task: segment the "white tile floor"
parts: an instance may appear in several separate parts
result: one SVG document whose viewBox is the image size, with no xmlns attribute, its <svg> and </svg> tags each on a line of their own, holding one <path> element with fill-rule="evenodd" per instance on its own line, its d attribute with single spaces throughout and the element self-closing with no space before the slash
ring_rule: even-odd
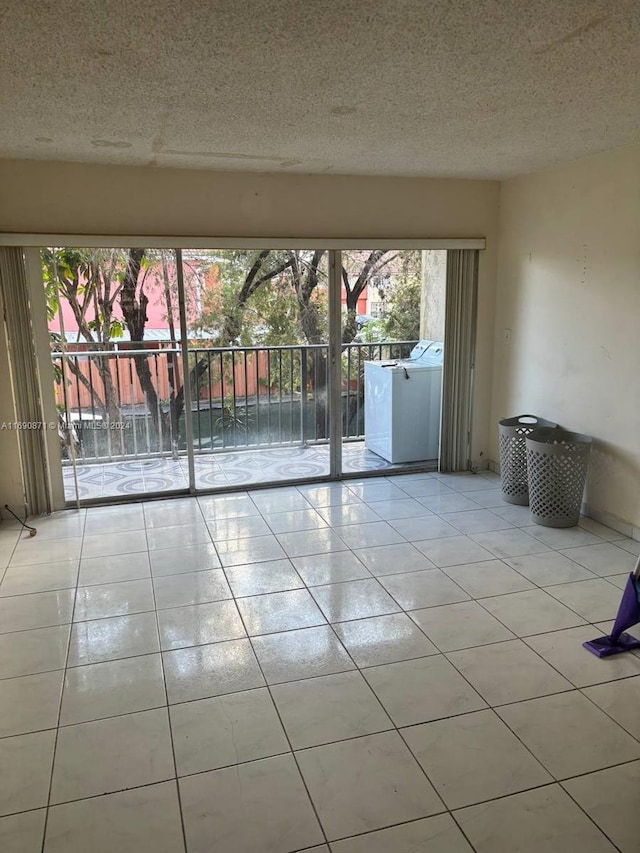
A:
<svg viewBox="0 0 640 853">
<path fill-rule="evenodd" d="M 580 643 L 607 630 L 615 613 L 625 575 L 633 566 L 638 544 L 586 519 L 574 530 L 549 530 L 531 525 L 527 510 L 503 504 L 494 475 L 416 475 L 84 510 L 39 519 L 35 540 L 4 521 L 0 528 L 0 846 L 3 853 L 321 853 L 601 853 L 640 850 L 640 653 L 598 661 Z"/>
</svg>

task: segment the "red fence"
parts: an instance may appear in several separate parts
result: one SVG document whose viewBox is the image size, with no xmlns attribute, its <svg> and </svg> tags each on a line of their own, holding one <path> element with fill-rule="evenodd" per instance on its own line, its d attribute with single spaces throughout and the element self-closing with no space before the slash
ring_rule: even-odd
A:
<svg viewBox="0 0 640 853">
<path fill-rule="evenodd" d="M 134 407 L 146 404 L 146 398 L 139 377 L 137 362 L 143 360 L 146 364 L 155 391 L 160 401 L 168 401 L 173 388 L 178 392 L 182 385 L 183 367 L 181 350 L 175 349 L 146 347 L 142 352 L 133 349 L 103 350 L 99 351 L 75 345 L 67 350 L 66 364 L 62 365 L 61 353 L 54 353 L 54 361 L 64 373 L 65 383 L 57 382 L 55 388 L 56 402 L 67 409 L 95 416 L 101 415 L 106 399 L 105 385 L 110 384 L 119 407 Z M 198 397 L 202 400 L 220 399 L 233 393 L 238 397 L 253 397 L 274 387 L 281 377 L 271 375 L 269 349 L 240 350 L 236 359 L 229 357 L 232 350 L 198 348 L 189 351 L 190 369 L 198 361 L 207 368 L 198 372 Z M 192 397 L 197 395 L 192 388 Z"/>
</svg>

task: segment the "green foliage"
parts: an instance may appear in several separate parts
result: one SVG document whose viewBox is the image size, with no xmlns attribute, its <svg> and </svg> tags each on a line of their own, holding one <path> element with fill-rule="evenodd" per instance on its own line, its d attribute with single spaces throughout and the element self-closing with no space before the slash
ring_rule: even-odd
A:
<svg viewBox="0 0 640 853">
<path fill-rule="evenodd" d="M 420 252 L 408 252 L 403 255 L 401 268 L 398 276 L 389 289 L 387 304 L 387 315 L 384 321 L 384 337 L 388 340 L 418 340 L 420 335 L 421 294 L 421 261 Z"/>
<path fill-rule="evenodd" d="M 367 322 L 360 331 L 357 337 L 358 341 L 365 343 L 374 343 L 383 341 L 387 339 L 386 321 L 381 319 L 374 319 Z"/>
<path fill-rule="evenodd" d="M 78 295 L 85 293 L 85 287 L 81 281 L 81 277 L 86 276 L 89 264 L 89 256 L 86 250 L 67 248 L 45 248 L 40 251 L 47 306 L 48 321 L 53 321 L 57 313 L 59 305 L 59 295 L 63 282 L 68 282 L 73 284 Z"/>
<path fill-rule="evenodd" d="M 258 289 L 251 297 L 242 313 L 241 330 L 239 341 L 240 345 L 249 346 L 257 344 L 268 346 L 276 346 L 293 344 L 300 341 L 301 335 L 299 324 L 297 320 L 297 306 L 295 294 L 286 276 L 279 276 Z"/>
<path fill-rule="evenodd" d="M 123 338 L 124 330 L 124 323 L 118 319 L 112 319 L 108 329 L 108 340 Z M 87 322 L 88 328 L 99 334 L 102 332 L 105 325 L 105 321 L 104 316 L 99 314 L 97 320 L 92 320 Z"/>
<path fill-rule="evenodd" d="M 254 414 L 246 407 L 237 405 L 235 408 L 228 402 L 223 405 L 221 415 L 216 418 L 216 426 L 220 432 L 232 430 L 237 430 L 246 433 L 253 427 L 255 420 Z"/>
<path fill-rule="evenodd" d="M 116 306 L 126 266 L 127 255 L 126 250 L 57 248 L 45 248 L 40 251 L 47 306 L 48 320 L 55 320 L 61 300 L 70 306 L 82 336 L 91 341 L 106 343 L 113 338 L 123 337 L 124 323 L 118 318 L 113 318 L 113 311 Z"/>
<path fill-rule="evenodd" d="M 319 270 L 321 287 L 314 287 L 307 293 L 302 293 L 313 252 L 274 250 L 266 252 L 255 250 L 220 250 L 199 253 L 199 262 L 208 286 L 200 291 L 199 303 L 191 313 L 196 316 L 189 325 L 195 333 L 206 333 L 217 346 L 291 345 L 306 341 L 301 318 L 303 311 L 314 310 L 322 331 L 326 332 L 326 272 Z"/>
</svg>

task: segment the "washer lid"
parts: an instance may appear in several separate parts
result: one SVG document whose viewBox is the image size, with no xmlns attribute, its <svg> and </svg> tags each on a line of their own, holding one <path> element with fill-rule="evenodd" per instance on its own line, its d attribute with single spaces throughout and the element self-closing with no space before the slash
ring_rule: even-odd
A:
<svg viewBox="0 0 640 853">
<path fill-rule="evenodd" d="M 399 361 L 395 369 L 405 370 L 409 372 L 416 372 L 428 370 L 440 370 L 442 367 L 442 362 L 424 362 L 418 361 L 418 362 L 407 360 L 405 361 Z"/>
<path fill-rule="evenodd" d="M 409 376 L 409 374 L 427 371 L 432 371 L 436 370 L 441 371 L 443 365 L 439 364 L 416 362 L 409 360 L 401 360 L 396 363 L 390 363 L 383 366 L 385 370 L 391 373 L 400 373 Z"/>
<path fill-rule="evenodd" d="M 443 352 L 444 346 L 443 342 L 428 340 L 421 340 L 416 345 L 411 352 L 410 361 L 415 362 L 419 362 L 424 364 L 441 365 L 443 360 Z"/>
</svg>

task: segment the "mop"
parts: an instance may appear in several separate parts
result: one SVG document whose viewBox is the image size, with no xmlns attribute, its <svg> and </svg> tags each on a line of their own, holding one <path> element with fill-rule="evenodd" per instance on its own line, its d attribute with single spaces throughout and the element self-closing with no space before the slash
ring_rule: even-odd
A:
<svg viewBox="0 0 640 853">
<path fill-rule="evenodd" d="M 628 577 L 611 634 L 583 643 L 584 647 L 593 654 L 601 658 L 625 652 L 640 647 L 640 640 L 624 631 L 640 622 L 640 556 L 639 556 L 634 570 Z"/>
</svg>

